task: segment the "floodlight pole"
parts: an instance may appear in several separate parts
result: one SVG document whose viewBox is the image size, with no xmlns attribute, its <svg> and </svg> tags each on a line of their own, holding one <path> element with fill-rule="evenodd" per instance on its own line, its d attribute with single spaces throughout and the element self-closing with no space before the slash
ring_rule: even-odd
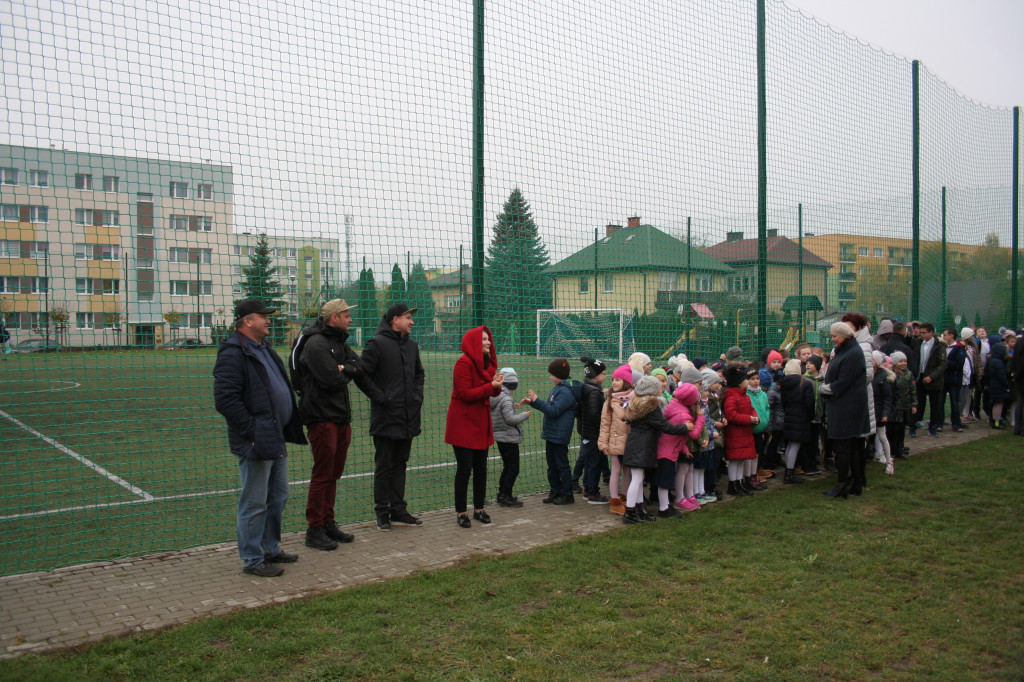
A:
<svg viewBox="0 0 1024 682">
<path fill-rule="evenodd" d="M 472 250 L 473 322 L 474 326 L 483 325 L 485 316 L 484 265 L 484 63 L 484 0 L 473 0 L 473 50 L 472 135 L 473 139 L 472 180 Z"/>
<path fill-rule="evenodd" d="M 757 245 L 757 274 L 758 278 L 757 301 L 757 347 L 764 347 L 767 341 L 767 148 L 766 45 L 766 0 L 758 0 L 757 5 L 757 156 L 758 182 L 757 209 L 758 230 Z"/>
</svg>

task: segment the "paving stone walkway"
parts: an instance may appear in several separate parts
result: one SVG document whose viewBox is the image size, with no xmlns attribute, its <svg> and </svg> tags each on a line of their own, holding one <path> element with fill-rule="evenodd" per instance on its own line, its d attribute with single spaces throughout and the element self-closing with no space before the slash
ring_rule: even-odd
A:
<svg viewBox="0 0 1024 682">
<path fill-rule="evenodd" d="M 579 495 L 575 505 L 557 507 L 541 503 L 541 496 L 532 496 L 521 509 L 488 508 L 495 522 L 486 526 L 476 523 L 469 530 L 457 528 L 453 510 L 424 513 L 422 528 L 398 527 L 384 534 L 371 523 L 348 526 L 346 530 L 355 534 L 355 542 L 330 552 L 312 550 L 304 546 L 304 532 L 286 534 L 283 549 L 301 554 L 298 563 L 286 565 L 283 576 L 267 579 L 242 574 L 234 542 L 0 578 L 0 657 L 6 658 L 98 641 L 107 637 L 163 628 L 244 608 L 254 608 L 362 584 L 449 566 L 475 555 L 499 555 L 519 552 L 572 538 L 622 527 L 621 517 L 611 515 L 605 505 L 587 505 Z M 938 440 L 923 436 L 907 441 L 913 454 L 987 436 L 991 430 L 980 425 L 961 434 L 943 433 Z M 897 475 L 901 466 L 913 467 L 913 462 L 897 462 Z M 780 487 L 779 476 L 770 485 Z"/>
</svg>

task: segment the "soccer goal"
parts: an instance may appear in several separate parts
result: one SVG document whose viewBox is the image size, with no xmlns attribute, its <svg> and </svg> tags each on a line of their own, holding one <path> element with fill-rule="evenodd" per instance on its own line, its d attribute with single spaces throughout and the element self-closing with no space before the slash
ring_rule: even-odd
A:
<svg viewBox="0 0 1024 682">
<path fill-rule="evenodd" d="M 605 360 L 615 359 L 621 362 L 635 351 L 635 344 L 632 311 L 613 308 L 594 308 L 590 309 L 537 309 L 537 334 L 536 351 L 537 357 L 564 357 L 574 360 L 584 356 Z"/>
</svg>

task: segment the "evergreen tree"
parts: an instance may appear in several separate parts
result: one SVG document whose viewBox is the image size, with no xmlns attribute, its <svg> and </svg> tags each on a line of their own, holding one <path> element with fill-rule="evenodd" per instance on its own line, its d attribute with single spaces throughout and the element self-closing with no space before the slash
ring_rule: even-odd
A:
<svg viewBox="0 0 1024 682">
<path fill-rule="evenodd" d="M 391 283 L 388 289 L 386 299 L 386 307 L 390 307 L 395 304 L 401 302 L 406 302 L 406 288 L 402 270 L 396 262 L 393 267 L 391 274 Z"/>
<path fill-rule="evenodd" d="M 281 285 L 277 278 L 278 271 L 272 262 L 267 236 L 264 232 L 257 235 L 256 245 L 248 266 L 242 266 L 242 279 L 240 283 L 243 294 L 241 299 L 234 300 L 236 304 L 241 300 L 248 298 L 256 298 L 261 300 L 265 306 L 281 310 L 285 309 Z M 276 317 L 273 322 L 271 330 L 271 344 L 280 345 L 284 337 L 285 329 L 280 317 Z"/>
<path fill-rule="evenodd" d="M 362 331 L 363 343 L 375 333 L 379 320 L 380 313 L 377 302 L 376 285 L 372 269 L 364 268 L 360 273 L 357 285 L 358 293 L 356 315 L 358 326 Z"/>
<path fill-rule="evenodd" d="M 547 251 L 534 222 L 531 207 L 517 186 L 509 196 L 495 222 L 493 238 L 489 246 L 486 261 L 485 295 L 487 324 L 495 333 L 498 352 L 522 352 L 525 348 L 525 340 L 536 327 L 536 309 L 551 307 L 551 279 L 543 272 L 550 262 Z M 508 335 L 514 324 L 521 347 L 517 348 L 510 346 Z"/>
<path fill-rule="evenodd" d="M 407 302 L 410 307 L 419 309 L 415 316 L 419 320 L 417 337 L 422 345 L 425 341 L 429 344 L 433 344 L 435 310 L 432 296 L 425 270 L 421 263 L 417 262 L 413 267 L 409 276 Z"/>
</svg>

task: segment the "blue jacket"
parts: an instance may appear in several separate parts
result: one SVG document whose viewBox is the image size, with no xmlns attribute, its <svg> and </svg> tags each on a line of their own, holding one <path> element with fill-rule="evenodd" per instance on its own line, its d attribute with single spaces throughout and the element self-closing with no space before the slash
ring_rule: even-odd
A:
<svg viewBox="0 0 1024 682">
<path fill-rule="evenodd" d="M 947 365 L 944 375 L 944 387 L 959 387 L 962 385 L 964 364 L 967 359 L 967 355 L 966 350 L 962 344 L 956 342 L 955 346 L 947 347 Z"/>
<path fill-rule="evenodd" d="M 1006 402 L 1010 397 L 1010 383 L 1006 363 L 1007 347 L 1001 343 L 991 343 L 990 357 L 986 369 L 986 374 L 988 378 L 990 399 L 993 403 Z"/>
<path fill-rule="evenodd" d="M 543 426 L 541 436 L 543 440 L 562 445 L 568 445 L 571 439 L 576 413 L 576 405 L 582 396 L 582 384 L 566 379 L 553 387 L 546 402 L 539 399 L 532 402 L 531 406 L 544 414 Z"/>
<path fill-rule="evenodd" d="M 301 419 L 291 391 L 288 396 L 292 403 L 292 416 L 289 422 L 283 425 L 279 423 L 267 371 L 263 363 L 235 332 L 220 343 L 213 373 L 215 408 L 227 421 L 229 446 L 232 454 L 253 459 L 278 459 L 286 456 L 286 442 L 303 444 L 307 442 L 303 434 Z M 269 351 L 286 383 L 288 379 L 283 363 L 271 347 Z"/>
</svg>

